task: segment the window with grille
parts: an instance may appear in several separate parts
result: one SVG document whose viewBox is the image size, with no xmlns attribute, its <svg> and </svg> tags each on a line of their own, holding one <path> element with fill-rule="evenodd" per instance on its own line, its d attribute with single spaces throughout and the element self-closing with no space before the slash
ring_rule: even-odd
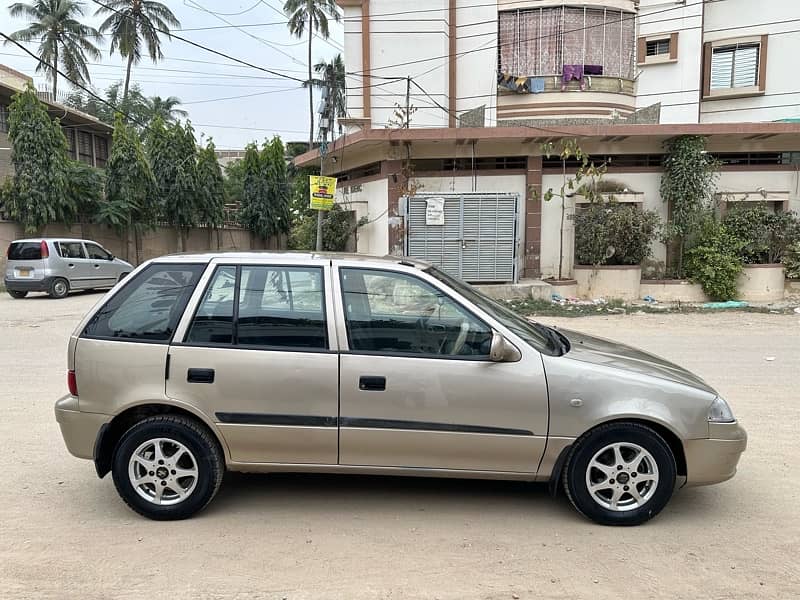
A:
<svg viewBox="0 0 800 600">
<path fill-rule="evenodd" d="M 8 109 L 4 106 L 0 105 L 0 132 L 4 133 L 8 133 Z"/>
<path fill-rule="evenodd" d="M 77 131 L 78 160 L 87 164 L 93 165 L 93 149 L 92 151 L 93 142 L 91 133 L 83 131 Z"/>
<path fill-rule="evenodd" d="M 646 42 L 646 56 L 670 55 L 670 38 L 665 39 L 655 40 Z"/>
<path fill-rule="evenodd" d="M 68 151 L 69 157 L 75 159 L 75 130 L 70 127 L 61 127 L 67 141 Z"/>
<path fill-rule="evenodd" d="M 96 136 L 94 137 L 95 147 L 95 167 L 105 167 L 108 157 L 108 142 L 107 138 Z"/>
<path fill-rule="evenodd" d="M 760 56 L 760 43 L 747 43 L 712 48 L 710 80 L 710 90 L 750 87 L 758 85 L 759 62 Z"/>
<path fill-rule="evenodd" d="M 552 7 L 500 12 L 498 30 L 499 47 L 498 60 L 500 72 L 520 77 L 554 75 L 562 74 L 564 65 L 580 65 L 593 67 L 592 73 L 632 80 L 636 47 L 635 14 L 617 10 L 558 6 Z"/>
</svg>

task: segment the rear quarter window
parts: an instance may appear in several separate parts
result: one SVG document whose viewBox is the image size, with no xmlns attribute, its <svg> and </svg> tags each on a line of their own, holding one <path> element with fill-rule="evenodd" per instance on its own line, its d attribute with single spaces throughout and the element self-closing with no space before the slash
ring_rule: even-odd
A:
<svg viewBox="0 0 800 600">
<path fill-rule="evenodd" d="M 192 293 L 206 265 L 202 264 L 152 264 L 127 282 L 122 290 L 110 299 L 91 319 L 83 331 L 83 337 L 128 341 L 169 342 Z"/>
<path fill-rule="evenodd" d="M 41 242 L 14 242 L 9 246 L 8 255 L 8 260 L 41 260 Z"/>
</svg>

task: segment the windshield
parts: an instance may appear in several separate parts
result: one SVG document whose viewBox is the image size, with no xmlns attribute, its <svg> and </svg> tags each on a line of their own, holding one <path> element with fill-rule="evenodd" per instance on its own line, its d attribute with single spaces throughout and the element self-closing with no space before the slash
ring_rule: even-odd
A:
<svg viewBox="0 0 800 600">
<path fill-rule="evenodd" d="M 485 311 L 500 322 L 511 331 L 539 351 L 551 355 L 561 355 L 567 351 L 566 341 L 554 330 L 539 323 L 529 321 L 498 302 L 477 291 L 471 286 L 441 271 L 435 267 L 430 267 L 424 271 L 452 288 L 464 297 Z"/>
</svg>

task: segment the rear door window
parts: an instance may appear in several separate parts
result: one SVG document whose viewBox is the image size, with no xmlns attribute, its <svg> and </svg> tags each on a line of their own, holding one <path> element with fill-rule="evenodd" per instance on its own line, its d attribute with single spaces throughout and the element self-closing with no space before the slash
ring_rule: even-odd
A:
<svg viewBox="0 0 800 600">
<path fill-rule="evenodd" d="M 82 242 L 61 242 L 57 242 L 56 245 L 59 255 L 63 258 L 72 259 L 84 259 L 86 256 Z"/>
<path fill-rule="evenodd" d="M 185 342 L 194 345 L 218 344 L 252 348 L 321 351 L 328 349 L 327 330 L 324 307 L 323 270 L 317 267 L 269 266 L 245 266 L 237 267 L 218 267 L 206 291 L 188 331 Z"/>
<path fill-rule="evenodd" d="M 10 246 L 8 252 L 8 260 L 41 260 L 41 242 L 13 242 Z"/>
<path fill-rule="evenodd" d="M 128 341 L 165 343 L 169 341 L 206 264 L 152 264 L 125 283 L 122 290 L 111 298 L 90 320 L 83 332 L 83 337 Z"/>
</svg>

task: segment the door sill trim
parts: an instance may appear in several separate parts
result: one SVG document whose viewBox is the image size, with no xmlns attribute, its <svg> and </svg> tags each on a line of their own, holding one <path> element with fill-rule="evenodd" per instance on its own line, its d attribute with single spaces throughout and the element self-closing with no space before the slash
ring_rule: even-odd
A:
<svg viewBox="0 0 800 600">
<path fill-rule="evenodd" d="M 526 472 L 425 468 L 397 467 L 361 465 L 294 464 L 290 463 L 253 463 L 232 461 L 227 464 L 229 470 L 238 472 L 255 473 L 312 473 L 335 474 L 379 475 L 396 476 L 442 478 L 489 479 L 535 481 L 546 481 L 548 476 L 540 477 L 534 472 Z"/>
</svg>

